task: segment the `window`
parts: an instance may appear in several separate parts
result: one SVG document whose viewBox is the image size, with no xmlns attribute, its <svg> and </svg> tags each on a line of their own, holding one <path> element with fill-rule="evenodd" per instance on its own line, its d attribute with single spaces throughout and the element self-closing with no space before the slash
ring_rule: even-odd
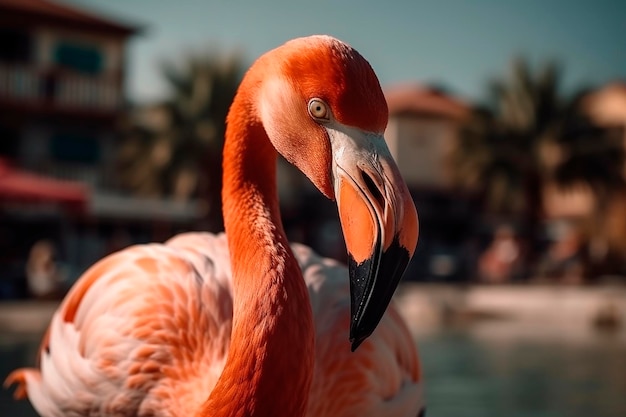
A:
<svg viewBox="0 0 626 417">
<path fill-rule="evenodd" d="M 98 162 L 100 158 L 100 145 L 97 139 L 93 137 L 74 134 L 62 133 L 60 134 L 55 134 L 51 137 L 50 144 L 50 153 L 53 158 L 59 161 L 68 162 L 93 163 Z"/>
<path fill-rule="evenodd" d="M 15 158 L 18 156 L 18 146 L 19 142 L 18 140 L 19 136 L 17 131 L 9 127 L 0 124 L 0 157 L 4 157 Z"/>
<path fill-rule="evenodd" d="M 31 60 L 32 46 L 32 39 L 28 33 L 17 29 L 7 28 L 0 28 L 0 61 L 10 61 L 27 62 Z"/>
<path fill-rule="evenodd" d="M 73 43 L 69 41 L 61 41 L 56 46 L 53 53 L 54 62 L 63 67 L 89 74 L 97 74 L 102 70 L 103 62 L 103 57 L 101 52 L 95 46 Z"/>
</svg>

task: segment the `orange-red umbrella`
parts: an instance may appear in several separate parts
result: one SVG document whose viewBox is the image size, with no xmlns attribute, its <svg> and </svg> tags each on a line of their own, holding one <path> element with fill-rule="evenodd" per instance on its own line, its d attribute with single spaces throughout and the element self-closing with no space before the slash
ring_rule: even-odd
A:
<svg viewBox="0 0 626 417">
<path fill-rule="evenodd" d="M 32 173 L 16 168 L 6 161 L 0 158 L 0 201 L 14 201 L 32 203 L 56 203 L 61 204 L 69 208 L 84 211 L 88 204 L 89 191 L 87 186 L 79 182 L 62 180 L 50 178 Z"/>
</svg>

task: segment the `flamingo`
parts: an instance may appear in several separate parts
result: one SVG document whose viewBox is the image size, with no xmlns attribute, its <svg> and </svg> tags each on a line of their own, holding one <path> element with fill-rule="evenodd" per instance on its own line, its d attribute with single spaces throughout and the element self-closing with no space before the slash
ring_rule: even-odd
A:
<svg viewBox="0 0 626 417">
<path fill-rule="evenodd" d="M 226 234 L 190 233 L 179 235 L 162 244 L 136 245 L 103 258 L 82 275 L 56 310 L 40 348 L 38 369 L 17 369 L 7 377 L 5 384 L 17 384 L 15 397 L 28 398 L 41 416 L 237 416 L 423 416 L 419 361 L 412 337 L 389 301 L 417 244 L 418 222 L 415 206 L 382 136 L 388 119 L 387 105 L 376 76 L 368 62 L 352 47 L 330 36 L 319 35 L 292 40 L 260 57 L 250 68 L 241 83 L 228 115 L 224 152 L 223 210 Z M 299 244 L 289 245 L 281 223 L 276 186 L 276 164 L 278 152 L 301 170 L 324 195 L 336 201 L 349 257 L 348 268 Z"/>
</svg>

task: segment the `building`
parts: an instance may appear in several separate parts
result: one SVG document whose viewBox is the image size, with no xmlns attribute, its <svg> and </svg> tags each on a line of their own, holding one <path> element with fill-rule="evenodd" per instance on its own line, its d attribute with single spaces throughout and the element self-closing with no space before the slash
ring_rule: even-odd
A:
<svg viewBox="0 0 626 417">
<path fill-rule="evenodd" d="M 597 126 L 606 130 L 607 134 L 612 135 L 619 143 L 620 137 L 624 152 L 626 155 L 626 80 L 615 80 L 604 85 L 599 88 L 589 92 L 581 101 L 581 111 Z M 596 220 L 594 230 L 590 233 L 596 242 L 603 242 L 609 255 L 613 252 L 622 263 L 621 273 L 626 272 L 626 221 L 624 213 L 626 209 L 626 190 L 621 192 L 614 191 L 606 202 L 594 201 L 595 213 L 602 212 L 601 218 Z M 626 163 L 621 171 L 625 182 L 626 180 Z"/>
<path fill-rule="evenodd" d="M 578 235 L 580 250 L 587 264 L 586 279 L 594 279 L 599 276 L 623 274 L 626 269 L 626 218 L 623 213 L 626 208 L 626 191 L 615 180 L 601 175 L 612 175 L 619 176 L 619 166 L 611 165 L 611 160 L 606 160 L 606 165 L 587 163 L 600 176 L 579 181 L 566 187 L 560 185 L 554 180 L 545 181 L 542 190 L 543 211 L 548 238 L 556 245 L 561 241 L 566 241 L 570 235 Z M 576 103 L 576 113 L 580 118 L 579 125 L 572 126 L 566 133 L 569 141 L 575 138 L 585 140 L 586 148 L 579 147 L 578 152 L 588 155 L 615 155 L 615 151 L 622 145 L 626 154 L 626 84 L 622 81 L 615 81 L 591 90 L 580 96 Z M 547 170 L 552 170 L 572 155 L 557 142 L 548 141 L 542 145 L 541 153 L 542 161 Z M 622 175 L 626 182 L 626 165 L 622 165 Z M 609 142 L 613 148 L 602 148 L 597 145 L 608 146 Z M 614 159 L 612 164 L 620 164 L 619 159 Z M 611 181 L 603 185 L 600 181 Z"/>
<path fill-rule="evenodd" d="M 448 170 L 450 153 L 460 137 L 464 125 L 472 115 L 471 107 L 435 89 L 415 84 L 393 86 L 385 90 L 390 116 L 385 135 L 390 150 L 406 182 L 413 188 L 433 188 L 443 190 L 451 187 L 451 178 Z"/>
<path fill-rule="evenodd" d="M 626 81 L 614 81 L 603 86 L 597 90 L 590 92 L 582 101 L 581 105 L 583 111 L 596 125 L 607 128 L 619 128 L 622 132 L 624 149 L 626 150 Z M 624 178 L 626 178 L 626 164 L 624 167 Z"/>
<path fill-rule="evenodd" d="M 81 11 L 44 0 L 0 0 L 0 135 L 3 139 L 0 148 L 2 156 L 15 160 L 24 168 L 49 176 L 78 180 L 95 187 L 107 183 L 107 170 L 102 170 L 99 162 L 108 160 L 114 146 L 115 122 L 124 105 L 125 45 L 129 36 L 136 32 L 135 28 L 119 24 Z"/>
<path fill-rule="evenodd" d="M 626 83 L 617 81 L 590 91 L 580 99 L 579 112 L 596 126 L 603 129 L 607 129 L 607 134 L 617 135 L 621 134 L 623 138 L 623 145 L 626 153 Z M 560 189 L 555 183 L 548 183 L 543 191 L 544 209 L 547 219 L 577 219 L 589 217 L 594 213 L 596 203 L 592 187 L 583 183 L 568 189 Z M 553 143 L 545 143 L 542 150 L 542 161 L 550 170 L 561 161 L 563 153 L 558 145 Z M 624 177 L 626 180 L 626 164 L 624 170 Z"/>
<path fill-rule="evenodd" d="M 458 192 L 454 187 L 450 167 L 452 152 L 463 137 L 463 130 L 472 118 L 473 110 L 471 106 L 437 89 L 417 84 L 395 85 L 384 90 L 389 108 L 389 121 L 385 134 L 389 148 L 415 200 L 420 220 L 420 237 L 417 251 L 407 275 L 410 279 L 438 281 L 468 279 L 469 260 L 465 259 L 467 238 L 473 234 L 471 229 L 476 212 L 471 198 Z"/>
<path fill-rule="evenodd" d="M 125 195 L 116 188 L 115 170 L 116 152 L 121 138 L 119 125 L 126 109 L 125 88 L 127 60 L 126 48 L 129 39 L 140 31 L 137 27 L 48 0 L 0 0 L 0 272 L 4 283 L 24 280 L 24 272 L 31 248 L 40 240 L 51 241 L 69 284 L 88 266 L 107 253 L 131 243 L 163 238 L 199 217 L 197 207 L 192 204 L 182 205 L 167 201 L 145 201 Z M 0 289 L 0 298 L 11 295 L 11 288 Z"/>
</svg>

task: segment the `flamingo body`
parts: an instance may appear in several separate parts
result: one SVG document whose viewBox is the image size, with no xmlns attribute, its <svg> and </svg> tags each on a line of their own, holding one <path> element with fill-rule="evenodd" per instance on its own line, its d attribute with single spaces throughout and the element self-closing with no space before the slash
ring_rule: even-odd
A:
<svg viewBox="0 0 626 417">
<path fill-rule="evenodd" d="M 86 272 L 55 313 L 40 353 L 40 369 L 23 369 L 13 373 L 9 382 L 21 382 L 23 395 L 26 391 L 35 409 L 44 417 L 71 416 L 192 416 L 215 385 L 224 365 L 230 342 L 233 302 L 229 252 L 225 234 L 189 233 L 177 236 L 165 243 L 135 246 L 103 259 Z M 312 417 L 371 416 L 415 416 L 414 410 L 421 408 L 420 369 L 416 351 L 408 330 L 392 305 L 377 330 L 359 350 L 351 352 L 345 338 L 349 328 L 350 306 L 345 267 L 333 260 L 320 257 L 305 245 L 293 244 L 292 249 L 301 268 L 308 288 L 316 330 L 316 359 L 307 415 Z"/>
<path fill-rule="evenodd" d="M 88 270 L 72 288 L 53 317 L 39 355 L 39 369 L 21 369 L 10 374 L 5 383 L 17 383 L 16 397 L 27 397 L 43 417 L 86 416 L 189 416 L 206 417 L 399 416 L 413 417 L 422 412 L 419 363 L 413 340 L 394 308 L 387 306 L 417 243 L 417 211 L 382 136 L 389 113 L 376 76 L 366 60 L 349 45 L 325 35 L 293 40 L 259 58 L 244 77 L 228 116 L 224 154 L 223 209 L 226 234 L 195 233 L 180 235 L 163 244 L 136 245 L 105 258 Z M 348 268 L 314 254 L 308 247 L 289 244 L 281 224 L 276 183 L 276 160 L 279 153 L 305 173 L 323 194 L 336 200 L 349 257 Z"/>
</svg>

